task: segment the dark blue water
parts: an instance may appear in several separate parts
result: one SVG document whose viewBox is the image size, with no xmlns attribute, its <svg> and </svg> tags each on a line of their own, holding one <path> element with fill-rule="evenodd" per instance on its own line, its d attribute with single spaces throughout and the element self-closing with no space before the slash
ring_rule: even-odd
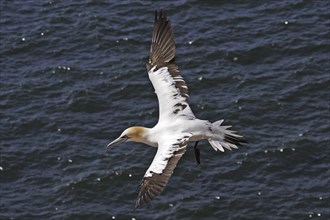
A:
<svg viewBox="0 0 330 220">
<path fill-rule="evenodd" d="M 2 0 L 0 4 L 1 10 L 0 31 L 1 78 L 0 83 L 1 152 L 0 171 L 1 178 L 0 201 L 0 219 L 279 219 L 330 219 L 330 213 L 330 137 L 330 18 L 328 1 L 289 0 L 285 1 L 102 1 L 16 1 Z M 129 126 L 136 125 L 151 127 L 158 121 L 158 103 L 145 69 L 145 63 L 148 57 L 155 10 L 166 9 L 171 20 L 177 44 L 177 63 L 189 87 L 191 106 L 197 116 L 212 121 L 222 119 L 248 138 L 249 144 L 237 150 L 223 153 L 215 152 L 207 142 L 201 144 L 201 165 L 196 167 L 192 148 L 188 150 L 179 163 L 165 191 L 150 206 L 133 211 L 139 184 L 155 153 L 155 149 L 136 143 L 122 144 L 108 151 L 105 146 Z"/>
</svg>

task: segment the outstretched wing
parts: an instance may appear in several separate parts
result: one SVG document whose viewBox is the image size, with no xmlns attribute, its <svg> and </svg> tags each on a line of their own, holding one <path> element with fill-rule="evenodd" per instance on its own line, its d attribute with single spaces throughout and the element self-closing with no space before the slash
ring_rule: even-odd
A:
<svg viewBox="0 0 330 220">
<path fill-rule="evenodd" d="M 164 12 L 160 12 L 158 16 L 156 11 L 155 21 L 150 52 L 150 57 L 147 66 L 149 77 L 155 89 L 159 103 L 159 112 L 160 110 L 159 118 L 160 120 L 171 115 L 186 115 L 193 118 L 194 116 L 187 102 L 188 94 L 188 88 L 185 81 L 180 74 L 178 67 L 174 62 L 175 56 L 175 43 L 171 25 Z"/>
<path fill-rule="evenodd" d="M 137 199 L 135 208 L 138 208 L 148 203 L 161 193 L 164 189 L 176 166 L 179 160 L 186 150 L 187 142 L 191 136 L 191 134 L 187 133 L 185 134 L 181 134 L 180 137 L 174 137 L 172 136 L 160 143 L 156 154 L 150 166 L 146 172 L 140 186 L 140 191 Z"/>
</svg>

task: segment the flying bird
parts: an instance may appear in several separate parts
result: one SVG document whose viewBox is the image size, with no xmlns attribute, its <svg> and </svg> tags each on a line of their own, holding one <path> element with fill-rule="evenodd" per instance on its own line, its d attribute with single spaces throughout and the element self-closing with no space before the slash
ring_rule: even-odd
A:
<svg viewBox="0 0 330 220">
<path fill-rule="evenodd" d="M 195 142 L 194 149 L 196 160 L 199 165 L 200 161 L 200 152 L 197 143 L 202 140 L 207 140 L 216 151 L 224 151 L 225 148 L 229 150 L 236 148 L 246 141 L 241 136 L 228 129 L 232 126 L 222 126 L 223 119 L 212 123 L 207 120 L 203 120 L 196 118 L 187 101 L 188 97 L 188 88 L 186 83 L 180 74 L 178 67 L 175 62 L 175 42 L 170 22 L 164 12 L 155 13 L 155 20 L 152 38 L 149 61 L 146 63 L 149 78 L 154 88 L 158 98 L 159 106 L 159 119 L 157 124 L 152 128 L 137 126 L 130 127 L 123 131 L 121 135 L 115 140 L 108 144 L 108 148 L 117 144 L 131 141 L 138 142 L 157 148 L 157 152 L 150 166 L 146 172 L 140 185 L 140 191 L 136 203 L 135 208 L 139 208 L 148 203 L 161 193 L 164 189 L 178 162 L 186 150 L 188 142 Z"/>
</svg>

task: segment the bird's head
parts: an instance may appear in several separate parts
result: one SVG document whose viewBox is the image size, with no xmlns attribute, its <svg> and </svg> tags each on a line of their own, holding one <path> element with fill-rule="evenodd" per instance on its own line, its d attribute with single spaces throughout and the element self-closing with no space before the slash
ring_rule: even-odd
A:
<svg viewBox="0 0 330 220">
<path fill-rule="evenodd" d="M 107 147 L 111 147 L 117 144 L 131 141 L 140 142 L 144 141 L 143 140 L 143 137 L 146 129 L 144 127 L 134 126 L 135 127 L 130 127 L 123 131 L 121 135 L 116 139 L 107 145 Z"/>
</svg>

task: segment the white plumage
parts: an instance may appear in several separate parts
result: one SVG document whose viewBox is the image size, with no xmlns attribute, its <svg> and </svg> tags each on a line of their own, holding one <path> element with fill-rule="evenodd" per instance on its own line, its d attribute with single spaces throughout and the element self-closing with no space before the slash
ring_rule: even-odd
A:
<svg viewBox="0 0 330 220">
<path fill-rule="evenodd" d="M 174 61 L 175 53 L 175 43 L 170 23 L 162 11 L 160 14 L 156 15 L 149 61 L 147 65 L 148 74 L 157 95 L 159 103 L 159 122 L 152 128 L 148 128 L 137 126 L 131 127 L 127 129 L 115 140 L 108 145 L 108 148 L 116 144 L 131 141 L 140 142 L 158 148 L 155 156 L 142 181 L 139 194 L 136 203 L 136 209 L 152 200 L 162 192 L 179 160 L 186 150 L 188 142 L 192 141 L 196 142 L 194 149 L 197 162 L 200 163 L 199 150 L 197 146 L 198 141 L 203 140 L 208 140 L 211 146 L 217 151 L 224 151 L 224 148 L 230 150 L 245 142 L 242 136 L 238 135 L 233 131 L 227 129 L 231 126 L 222 126 L 223 119 L 212 123 L 206 120 L 197 119 L 193 113 L 187 101 L 188 95 L 188 89 L 186 83 L 181 76 L 177 66 Z"/>
</svg>

